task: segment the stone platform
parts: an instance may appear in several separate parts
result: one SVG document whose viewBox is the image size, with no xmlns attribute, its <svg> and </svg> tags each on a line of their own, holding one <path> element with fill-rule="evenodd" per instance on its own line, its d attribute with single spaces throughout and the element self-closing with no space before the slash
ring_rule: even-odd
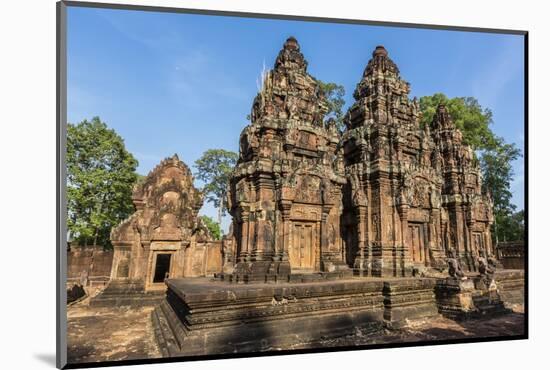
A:
<svg viewBox="0 0 550 370">
<path fill-rule="evenodd" d="M 354 278 L 331 281 L 323 281 L 277 284 L 233 284 L 201 278 L 167 280 L 167 297 L 153 313 L 153 321 L 157 340 L 164 356 L 184 356 L 254 352 L 274 349 L 289 348 L 298 343 L 311 342 L 341 337 L 357 330 L 376 331 L 385 326 L 398 327 L 411 319 L 434 317 L 438 315 L 434 291 L 436 280 L 430 278 L 372 279 Z"/>
<path fill-rule="evenodd" d="M 173 279 L 166 280 L 166 297 L 152 313 L 153 326 L 159 347 L 164 357 L 207 355 L 229 353 L 241 353 L 293 348 L 304 343 L 317 343 L 347 336 L 358 331 L 365 333 L 380 333 L 382 328 L 399 329 L 412 320 L 433 320 L 441 315 L 454 319 L 475 319 L 483 317 L 494 317 L 511 312 L 510 307 L 523 304 L 524 271 L 504 270 L 495 273 L 489 286 L 484 285 L 481 277 L 472 276 L 465 280 L 450 278 L 375 278 L 347 277 L 331 281 L 334 276 L 322 275 L 303 278 L 297 275 L 287 283 L 260 283 L 238 284 L 217 279 L 199 278 Z"/>
<path fill-rule="evenodd" d="M 495 273 L 494 277 L 498 290 L 500 296 L 506 306 L 517 305 L 524 305 L 525 289 L 525 283 L 524 278 L 525 274 L 524 270 L 511 270 L 500 270 Z"/>
<path fill-rule="evenodd" d="M 165 294 L 165 290 L 153 291 L 145 291 L 143 282 L 139 281 L 124 281 L 112 280 L 101 293 L 91 299 L 90 305 L 94 307 L 115 307 L 130 306 L 137 307 L 158 305 L 163 299 Z"/>
<path fill-rule="evenodd" d="M 471 319 L 475 317 L 494 316 L 505 313 L 508 313 L 513 306 L 524 304 L 524 270 L 498 270 L 490 277 L 484 277 L 471 275 L 465 280 L 449 278 L 445 279 L 438 279 L 435 288 L 436 298 L 439 312 L 446 317 L 457 320 Z"/>
</svg>

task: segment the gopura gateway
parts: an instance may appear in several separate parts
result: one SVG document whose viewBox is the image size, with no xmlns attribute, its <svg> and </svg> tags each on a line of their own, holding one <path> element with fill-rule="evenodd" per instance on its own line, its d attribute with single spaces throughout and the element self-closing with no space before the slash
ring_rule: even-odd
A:
<svg viewBox="0 0 550 370">
<path fill-rule="evenodd" d="M 91 301 L 94 306 L 113 306 L 125 304 L 155 304 L 161 299 L 165 289 L 164 278 L 194 277 L 208 275 L 221 270 L 221 242 L 214 240 L 198 213 L 203 203 L 203 194 L 194 187 L 191 170 L 175 155 L 165 159 L 158 165 L 139 183 L 135 186 L 132 197 L 135 209 L 133 214 L 112 230 L 110 237 L 114 250 L 110 281 L 105 290 Z"/>
</svg>

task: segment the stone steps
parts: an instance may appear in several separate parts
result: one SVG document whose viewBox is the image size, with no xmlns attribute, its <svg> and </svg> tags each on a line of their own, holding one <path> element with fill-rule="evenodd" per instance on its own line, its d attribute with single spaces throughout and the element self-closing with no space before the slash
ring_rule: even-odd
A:
<svg viewBox="0 0 550 370">
<path fill-rule="evenodd" d="M 143 287 L 143 283 L 139 282 L 125 282 L 111 281 L 104 290 L 90 301 L 90 306 L 95 307 L 108 307 L 131 306 L 155 305 L 161 302 L 165 294 L 165 291 L 160 291 L 146 292 Z"/>
</svg>

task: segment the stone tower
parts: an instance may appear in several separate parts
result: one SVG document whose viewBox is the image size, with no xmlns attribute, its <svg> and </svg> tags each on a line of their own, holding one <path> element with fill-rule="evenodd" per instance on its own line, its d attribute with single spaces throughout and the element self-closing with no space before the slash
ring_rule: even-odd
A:
<svg viewBox="0 0 550 370">
<path fill-rule="evenodd" d="M 452 250 L 470 270 L 476 270 L 476 260 L 478 256 L 484 257 L 495 256 L 490 231 L 490 226 L 494 222 L 492 201 L 490 196 L 483 194 L 481 188 L 482 182 L 481 173 L 473 151 L 470 147 L 463 144 L 462 133 L 455 126 L 445 106 L 440 104 L 432 123 L 433 137 L 440 156 L 439 166 L 444 180 L 442 191 L 442 235 L 441 242 L 446 250 Z"/>
<path fill-rule="evenodd" d="M 481 195 L 480 174 L 471 149 L 462 143 L 462 136 L 451 121 L 445 107 L 440 106 L 432 124 L 421 128 L 419 107 L 415 99 L 411 101 L 408 97 L 410 85 L 400 78 L 399 70 L 384 47 L 377 46 L 354 93 L 355 102 L 348 112 L 345 121 L 347 127 L 340 143 L 344 151 L 346 175 L 349 180 L 344 192 L 344 204 L 343 233 L 346 237 L 347 261 L 353 265 L 355 274 L 362 276 L 406 276 L 426 268 L 444 268 L 446 254 L 457 252 L 470 269 L 475 269 L 473 262 L 480 250 L 491 253 L 489 231 L 491 219 L 487 198 Z"/>
<path fill-rule="evenodd" d="M 307 73 L 307 63 L 295 38 L 290 37 L 286 41 L 275 62 L 274 68 L 265 75 L 261 90 L 254 100 L 251 115 L 251 124 L 244 129 L 240 137 L 240 156 L 230 182 L 229 198 L 230 212 L 233 217 L 233 229 L 236 247 L 235 265 L 233 276 L 239 281 L 288 279 L 289 273 L 306 272 L 336 272 L 347 269 L 340 232 L 340 218 L 342 210 L 341 189 L 345 181 L 342 158 L 336 150 L 340 135 L 333 122 L 324 123 L 324 116 L 327 110 L 326 100 L 317 81 Z"/>
</svg>

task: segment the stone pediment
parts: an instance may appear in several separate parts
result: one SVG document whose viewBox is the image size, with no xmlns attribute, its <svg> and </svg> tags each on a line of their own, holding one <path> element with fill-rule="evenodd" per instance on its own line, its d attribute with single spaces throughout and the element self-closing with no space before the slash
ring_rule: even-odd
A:
<svg viewBox="0 0 550 370">
<path fill-rule="evenodd" d="M 124 240 L 134 240 L 137 236 L 142 244 L 147 244 L 153 241 L 181 241 L 189 239 L 195 232 L 198 224 L 197 217 L 203 202 L 203 196 L 200 191 L 193 186 L 193 180 L 191 172 L 187 166 L 175 155 L 164 160 L 150 172 L 146 178 L 134 188 L 133 199 L 136 211 L 130 218 L 112 230 L 111 238 L 114 244 Z"/>
</svg>

